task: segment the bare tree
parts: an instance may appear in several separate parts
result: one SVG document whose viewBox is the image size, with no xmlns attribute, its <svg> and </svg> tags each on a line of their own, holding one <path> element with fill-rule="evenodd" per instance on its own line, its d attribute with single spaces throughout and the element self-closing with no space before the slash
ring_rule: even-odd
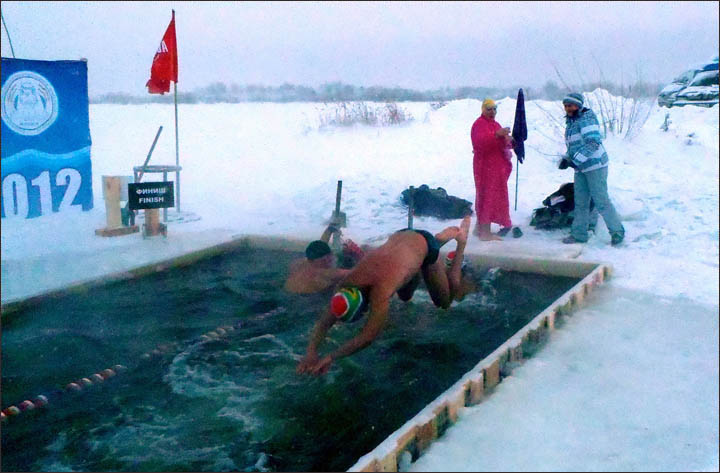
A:
<svg viewBox="0 0 720 473">
<path fill-rule="evenodd" d="M 621 81 L 619 90 L 608 81 L 603 69 L 596 56 L 592 54 L 593 59 L 597 67 L 598 80 L 589 80 L 584 69 L 573 56 L 573 64 L 581 85 L 571 88 L 565 80 L 561 72 L 555 63 L 551 61 L 552 66 L 557 76 L 568 90 L 582 90 L 589 107 L 595 110 L 602 128 L 604 138 L 611 134 L 629 140 L 635 137 L 647 120 L 655 100 L 653 93 L 653 88 L 643 81 L 640 65 L 636 65 L 636 73 L 634 82 L 626 86 L 625 77 L 621 70 Z M 557 126 L 557 120 L 552 117 L 553 128 Z M 544 109 L 546 116 L 552 116 Z"/>
</svg>

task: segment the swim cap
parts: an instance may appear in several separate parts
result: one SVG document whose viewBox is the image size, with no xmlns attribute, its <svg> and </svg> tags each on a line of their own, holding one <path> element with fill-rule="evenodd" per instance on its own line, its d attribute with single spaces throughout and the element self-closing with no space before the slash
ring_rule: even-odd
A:
<svg viewBox="0 0 720 473">
<path fill-rule="evenodd" d="M 315 240 L 306 247 L 305 254 L 308 260 L 313 260 L 318 259 L 332 252 L 327 243 L 321 240 Z"/>
<path fill-rule="evenodd" d="M 356 287 L 351 287 L 347 288 L 342 288 L 332 296 L 330 303 L 330 312 L 340 320 L 346 322 L 355 320 L 361 313 L 361 309 L 363 305 L 363 296 L 361 291 Z"/>
<path fill-rule="evenodd" d="M 445 262 L 446 268 L 450 268 L 454 259 L 456 255 L 456 251 L 451 251 L 446 255 L 445 260 Z M 466 269 L 468 264 L 466 260 L 463 259 L 462 265 L 461 266 L 461 270 L 464 272 Z"/>
<path fill-rule="evenodd" d="M 446 255 L 445 259 L 445 263 L 446 267 L 450 267 L 454 259 L 456 253 L 455 251 L 451 251 Z"/>
</svg>

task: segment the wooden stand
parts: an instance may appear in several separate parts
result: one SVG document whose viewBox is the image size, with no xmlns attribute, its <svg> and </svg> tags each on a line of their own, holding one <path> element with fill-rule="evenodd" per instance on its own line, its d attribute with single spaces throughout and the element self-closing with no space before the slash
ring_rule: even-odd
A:
<svg viewBox="0 0 720 473">
<path fill-rule="evenodd" d="M 139 232 L 139 228 L 136 224 L 132 226 L 122 226 L 117 228 L 111 229 L 106 228 L 100 229 L 96 229 L 95 232 L 96 235 L 106 237 L 112 237 L 125 235 Z"/>
<path fill-rule="evenodd" d="M 134 233 L 139 231 L 138 225 L 126 226 L 122 226 L 120 202 L 123 195 L 123 190 L 127 185 L 127 178 L 120 176 L 102 176 L 103 188 L 103 196 L 105 201 L 106 213 L 106 227 L 101 229 L 96 229 L 94 234 L 105 237 L 110 237 L 124 235 Z"/>
</svg>

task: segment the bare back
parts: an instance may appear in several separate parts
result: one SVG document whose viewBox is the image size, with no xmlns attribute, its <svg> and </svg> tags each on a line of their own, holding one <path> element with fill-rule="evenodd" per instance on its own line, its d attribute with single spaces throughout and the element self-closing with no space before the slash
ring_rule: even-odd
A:
<svg viewBox="0 0 720 473">
<path fill-rule="evenodd" d="M 344 276 L 348 274 L 348 270 L 333 267 L 329 268 L 320 268 L 314 267 L 311 263 L 306 260 L 299 260 L 291 263 L 290 274 L 285 284 L 285 290 L 293 293 L 302 294 L 309 294 L 319 292 L 329 288 Z"/>
<path fill-rule="evenodd" d="M 340 283 L 362 287 L 371 287 L 376 297 L 390 297 L 417 274 L 428 251 L 426 240 L 422 235 L 412 231 L 408 231 L 393 234 L 382 246 L 367 253 L 363 258 Z"/>
</svg>

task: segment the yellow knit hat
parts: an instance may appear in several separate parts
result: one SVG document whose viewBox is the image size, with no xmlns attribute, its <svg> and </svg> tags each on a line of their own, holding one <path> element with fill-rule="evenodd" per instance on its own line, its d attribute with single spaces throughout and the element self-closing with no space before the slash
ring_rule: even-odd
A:
<svg viewBox="0 0 720 473">
<path fill-rule="evenodd" d="M 482 103 L 482 107 L 484 108 L 489 107 L 496 107 L 496 106 L 495 102 L 491 99 L 490 98 L 486 98 Z"/>
</svg>

